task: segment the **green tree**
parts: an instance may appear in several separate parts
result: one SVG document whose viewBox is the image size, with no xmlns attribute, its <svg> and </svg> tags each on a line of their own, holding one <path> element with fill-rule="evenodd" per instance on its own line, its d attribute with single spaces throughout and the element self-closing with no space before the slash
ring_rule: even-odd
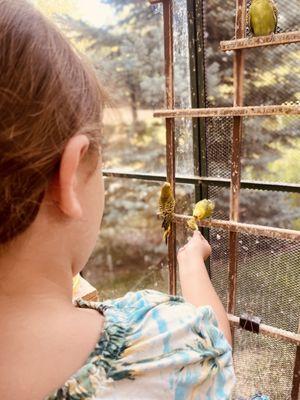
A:
<svg viewBox="0 0 300 400">
<path fill-rule="evenodd" d="M 138 108 L 143 107 L 152 108 L 162 104 L 164 96 L 163 58 L 162 35 L 161 19 L 156 18 L 147 2 L 136 1 L 112 2 L 107 2 L 116 8 L 116 19 L 113 23 L 101 28 L 92 26 L 82 21 L 65 16 L 62 21 L 74 40 L 79 43 L 84 40 L 87 42 L 86 51 L 93 61 L 100 73 L 113 89 L 118 104 L 129 104 L 131 109 L 134 132 L 138 126 Z"/>
</svg>

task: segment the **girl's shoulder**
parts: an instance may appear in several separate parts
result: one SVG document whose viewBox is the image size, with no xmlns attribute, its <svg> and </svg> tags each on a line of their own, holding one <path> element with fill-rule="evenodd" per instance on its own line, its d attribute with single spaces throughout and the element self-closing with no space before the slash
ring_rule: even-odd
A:
<svg viewBox="0 0 300 400">
<path fill-rule="evenodd" d="M 0 336 L 0 381 L 1 393 L 4 398 L 19 399 L 39 399 L 62 384 L 84 364 L 88 356 L 94 348 L 102 332 L 104 318 L 93 310 L 83 310 L 75 309 L 72 313 L 69 308 L 65 310 L 56 308 L 45 313 L 42 308 L 31 309 L 26 306 L 21 310 L 7 312 L 5 317 L 1 316 L 0 325 L 7 329 L 1 329 Z"/>
</svg>

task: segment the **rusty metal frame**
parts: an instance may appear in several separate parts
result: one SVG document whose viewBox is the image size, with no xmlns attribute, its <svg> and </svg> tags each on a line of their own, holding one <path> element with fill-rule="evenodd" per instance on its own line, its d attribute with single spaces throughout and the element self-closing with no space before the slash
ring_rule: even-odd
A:
<svg viewBox="0 0 300 400">
<path fill-rule="evenodd" d="M 235 40 L 227 41 L 222 41 L 220 44 L 220 51 L 229 51 L 241 49 L 246 49 L 260 47 L 273 46 L 278 45 L 282 45 L 300 42 L 300 31 L 295 31 L 293 32 L 289 32 L 281 33 L 271 36 L 258 37 L 248 38 L 240 38 Z"/>
<path fill-rule="evenodd" d="M 206 107 L 206 94 L 205 51 L 205 44 L 203 32 L 204 30 L 204 0 L 186 0 L 187 15 L 188 35 L 189 48 L 191 99 L 191 105 L 193 109 Z M 195 175 L 207 176 L 207 156 L 206 133 L 206 120 L 203 118 L 192 118 L 193 130 L 193 142 L 194 172 Z M 208 198 L 208 185 L 206 180 L 200 182 L 195 180 L 195 203 L 205 198 Z M 204 237 L 209 241 L 210 239 L 210 230 L 202 227 L 201 231 Z M 211 278 L 210 261 L 210 257 L 204 261 L 209 275 Z"/>
<path fill-rule="evenodd" d="M 299 342 L 296 351 L 294 367 L 293 374 L 293 379 L 291 397 L 292 400 L 299 400 L 300 390 L 300 344 Z M 299 323 L 298 330 L 298 334 L 300 337 L 300 320 Z"/>
<path fill-rule="evenodd" d="M 299 346 L 300 344 L 300 334 L 288 331 L 271 326 L 263 324 L 259 324 L 259 334 L 270 337 L 290 343 Z M 227 314 L 228 319 L 232 327 L 240 327 L 240 318 L 236 316 L 229 314 Z M 296 397 L 292 397 L 293 400 L 298 398 Z"/>
<path fill-rule="evenodd" d="M 163 19 L 164 41 L 165 69 L 166 109 L 174 109 L 174 68 L 173 64 L 174 60 L 173 31 L 173 0 L 148 0 L 151 5 L 162 3 L 163 7 Z M 170 182 L 173 192 L 174 198 L 175 196 L 175 126 L 175 122 L 173 118 L 169 118 L 167 117 L 165 122 L 166 126 L 166 159 L 167 181 Z M 171 231 L 168 240 L 169 279 L 169 294 L 176 294 L 177 290 L 177 279 L 176 244 L 176 225 L 173 221 L 171 228 Z"/>
<path fill-rule="evenodd" d="M 202 227 L 222 229 L 234 233 L 244 233 L 254 235 L 267 237 L 272 238 L 279 238 L 285 240 L 290 240 L 300 242 L 300 231 L 296 230 L 286 229 L 267 226 L 257 225 L 253 224 L 241 223 L 232 219 L 228 221 L 212 219 L 198 221 L 198 225 Z M 175 220 L 179 223 L 186 223 L 192 216 L 185 215 L 179 214 L 174 215 Z"/>
<path fill-rule="evenodd" d="M 186 109 L 162 110 L 157 110 L 153 113 L 154 117 L 173 118 L 180 118 L 184 117 L 188 118 L 199 117 L 205 118 L 206 117 L 234 117 L 239 116 L 250 117 L 257 116 L 298 115 L 300 114 L 300 105 L 271 105 L 269 106 L 248 106 L 222 107 L 218 108 Z"/>
<path fill-rule="evenodd" d="M 230 204 L 230 222 L 238 222 L 239 218 L 240 188 L 241 174 L 241 154 L 242 146 L 243 120 L 242 116 L 233 116 L 233 123 L 232 147 L 231 166 Z M 228 268 L 229 280 L 227 310 L 229 314 L 235 314 L 237 281 L 238 251 L 238 232 L 234 231 L 230 231 L 229 236 L 229 270 Z M 243 50 L 237 50 L 234 54 L 234 65 L 233 69 L 234 87 L 234 94 L 233 107 L 243 107 L 244 68 L 244 54 Z M 246 36 L 246 0 L 236 0 L 236 10 L 235 35 L 236 39 L 240 39 Z M 234 329 L 232 326 L 232 340 L 234 345 Z"/>
<path fill-rule="evenodd" d="M 198 118 L 227 116 L 233 118 L 232 148 L 230 190 L 230 221 L 219 221 L 213 220 L 200 224 L 203 226 L 214 227 L 218 226 L 229 231 L 229 271 L 228 304 L 227 309 L 233 335 L 234 333 L 234 326 L 238 324 L 239 318 L 234 316 L 236 299 L 238 250 L 237 241 L 238 232 L 244 232 L 267 236 L 284 238 L 294 240 L 300 240 L 300 232 L 267 227 L 260 227 L 256 225 L 244 224 L 239 223 L 239 208 L 241 184 L 241 154 L 243 130 L 243 117 L 248 116 L 281 115 L 300 115 L 300 106 L 281 105 L 250 107 L 243 107 L 243 87 L 245 63 L 245 55 L 244 50 L 255 47 L 270 46 L 300 42 L 300 32 L 290 32 L 269 37 L 251 38 L 246 38 L 246 22 L 247 0 L 236 0 L 235 40 L 220 43 L 220 47 L 222 51 L 234 50 L 234 96 L 233 107 L 208 109 L 204 108 L 188 110 L 173 110 L 170 100 L 167 105 L 167 110 L 158 110 L 154 113 L 155 117 L 166 117 L 167 137 L 169 141 L 167 147 L 170 157 L 169 164 L 167 164 L 168 178 L 175 186 L 174 145 L 170 140 L 172 130 L 171 125 L 171 120 L 178 117 L 187 117 Z M 264 326 L 263 334 L 288 340 L 297 345 L 295 361 L 291 399 L 296 400 L 299 394 L 300 374 L 300 364 L 299 333 L 284 332 L 272 327 Z M 170 28 L 170 14 L 173 0 L 163 0 L 165 27 Z M 170 65 L 172 45 L 170 38 L 170 32 L 165 31 L 166 67 Z M 167 88 L 168 97 L 168 77 L 173 74 L 166 68 Z M 175 215 L 176 220 L 185 220 L 187 216 Z M 169 254 L 174 256 L 174 248 L 169 247 Z M 150 0 L 150 4 L 158 4 L 159 0 Z M 172 265 L 172 258 L 169 265 Z M 170 272 L 174 271 L 170 267 Z"/>
<path fill-rule="evenodd" d="M 163 0 L 164 40 L 165 62 L 166 103 L 167 110 L 174 108 L 174 70 L 173 63 L 174 59 L 173 50 L 173 0 Z M 166 159 L 167 179 L 170 183 L 172 188 L 174 197 L 175 197 L 175 121 L 171 118 L 166 118 Z M 177 290 L 176 238 L 176 225 L 173 221 L 170 234 L 168 241 L 169 278 L 169 290 L 170 294 L 176 294 Z"/>
<path fill-rule="evenodd" d="M 268 182 L 249 180 L 241 180 L 241 189 L 275 191 L 291 193 L 300 193 L 300 184 L 285 183 L 277 182 Z M 155 182 L 165 182 L 167 178 L 165 174 L 127 171 L 120 169 L 107 169 L 103 170 L 103 176 L 110 178 L 114 178 L 133 179 L 150 181 Z M 176 183 L 222 187 L 229 188 L 230 186 L 230 179 L 215 177 L 202 176 L 178 175 L 176 173 L 175 178 Z"/>
</svg>

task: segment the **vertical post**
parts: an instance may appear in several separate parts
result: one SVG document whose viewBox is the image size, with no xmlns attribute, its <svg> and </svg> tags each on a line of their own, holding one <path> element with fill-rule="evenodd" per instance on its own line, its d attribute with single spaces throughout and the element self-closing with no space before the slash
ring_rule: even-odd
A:
<svg viewBox="0 0 300 400">
<path fill-rule="evenodd" d="M 241 176 L 241 151 L 243 127 L 243 117 L 234 117 L 233 126 L 232 152 L 231 165 L 230 205 L 230 221 L 238 222 L 239 216 L 240 186 Z M 238 234 L 235 232 L 230 232 L 229 239 L 229 286 L 227 312 L 234 315 L 236 301 L 237 275 L 238 249 L 237 238 Z M 243 91 L 244 69 L 244 55 L 243 50 L 236 50 L 234 56 L 234 67 L 233 71 L 234 77 L 234 106 L 243 106 Z M 246 21 L 246 0 L 236 0 L 236 19 L 235 30 L 236 40 L 245 37 Z M 234 327 L 232 327 L 232 336 L 234 339 Z"/>
<path fill-rule="evenodd" d="M 166 106 L 169 110 L 174 108 L 174 79 L 173 56 L 173 0 L 163 0 L 164 35 L 165 67 L 166 91 Z M 166 155 L 167 179 L 172 186 L 174 198 L 175 196 L 175 125 L 174 127 L 175 122 L 173 118 L 166 118 Z M 169 290 L 170 294 L 176 294 L 177 288 L 176 257 L 176 227 L 175 223 L 172 223 L 171 231 L 168 242 L 169 275 Z"/>
<path fill-rule="evenodd" d="M 300 389 L 300 346 L 297 346 L 293 375 L 292 389 L 291 396 L 291 400 L 299 400 L 300 394 L 299 387 Z M 298 332 L 300 335 L 300 322 L 299 320 Z"/>
<path fill-rule="evenodd" d="M 204 32 L 204 21 L 203 0 L 187 0 L 187 12 L 189 39 L 190 70 L 191 84 L 191 100 L 192 108 L 206 108 L 206 90 L 205 67 L 205 55 Z M 193 144 L 194 166 L 195 175 L 202 176 L 207 176 L 207 163 L 206 140 L 206 118 L 193 118 Z M 195 186 L 195 202 L 208 197 L 208 185 L 204 183 L 197 183 Z M 203 235 L 209 240 L 209 229 L 202 228 Z M 209 259 L 205 261 L 207 269 L 210 275 L 210 265 Z"/>
</svg>

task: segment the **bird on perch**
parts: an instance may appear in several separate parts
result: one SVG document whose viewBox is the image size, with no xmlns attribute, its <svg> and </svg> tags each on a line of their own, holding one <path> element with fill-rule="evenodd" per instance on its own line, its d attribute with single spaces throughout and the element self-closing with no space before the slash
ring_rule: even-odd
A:
<svg viewBox="0 0 300 400">
<path fill-rule="evenodd" d="M 162 227 L 164 231 L 163 237 L 165 241 L 166 245 L 170 234 L 172 221 L 175 208 L 175 200 L 173 194 L 172 188 L 170 183 L 167 182 L 162 186 L 159 201 L 159 211 L 161 215 L 162 219 Z"/>
<path fill-rule="evenodd" d="M 187 223 L 188 227 L 193 230 L 198 230 L 198 227 L 197 222 L 198 222 L 206 218 L 212 217 L 211 216 L 215 207 L 215 203 L 210 200 L 204 199 L 196 203 L 196 204 L 193 211 L 193 217 L 188 220 Z"/>
<path fill-rule="evenodd" d="M 277 28 L 278 16 L 278 10 L 276 5 L 273 0 L 252 0 L 251 5 L 249 9 L 248 20 L 248 24 L 250 29 L 254 36 L 267 36 L 275 33 Z"/>
</svg>

